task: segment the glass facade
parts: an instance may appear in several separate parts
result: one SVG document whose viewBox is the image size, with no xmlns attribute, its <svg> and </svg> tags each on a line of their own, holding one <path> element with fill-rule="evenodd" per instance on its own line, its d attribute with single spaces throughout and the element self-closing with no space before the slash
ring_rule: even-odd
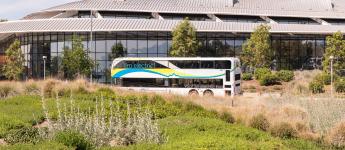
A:
<svg viewBox="0 0 345 150">
<path fill-rule="evenodd" d="M 168 52 L 171 46 L 171 41 L 172 37 L 170 32 L 95 32 L 93 35 L 93 48 L 88 52 L 90 57 L 97 62 L 97 67 L 94 68 L 93 74 L 94 80 L 103 83 L 110 82 L 110 78 L 109 71 L 112 61 L 109 57 L 112 51 L 112 47 L 116 44 L 121 43 L 125 49 L 126 56 L 131 57 L 168 57 Z M 21 42 L 23 51 L 25 55 L 26 76 L 29 78 L 43 78 L 43 55 L 48 57 L 46 74 L 50 76 L 55 76 L 59 75 L 60 64 L 63 50 L 67 47 L 71 48 L 72 43 L 71 40 L 73 34 L 80 36 L 83 41 L 84 48 L 89 49 L 91 45 L 89 37 L 90 33 L 29 33 L 20 35 L 18 37 Z M 307 65 L 314 58 L 322 58 L 325 47 L 325 36 L 317 35 L 301 35 L 273 34 L 271 43 L 275 53 L 276 65 L 278 69 L 300 69 Z M 242 51 L 242 46 L 246 39 L 249 38 L 250 34 L 214 33 L 198 32 L 197 37 L 201 45 L 198 51 L 198 56 L 205 57 L 230 57 L 239 56 Z"/>
</svg>

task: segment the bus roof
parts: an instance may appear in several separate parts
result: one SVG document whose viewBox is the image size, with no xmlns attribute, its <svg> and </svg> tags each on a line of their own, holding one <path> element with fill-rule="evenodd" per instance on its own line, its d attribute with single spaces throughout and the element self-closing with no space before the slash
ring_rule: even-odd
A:
<svg viewBox="0 0 345 150">
<path fill-rule="evenodd" d="M 128 60 L 157 60 L 155 61 L 164 60 L 212 60 L 210 61 L 217 60 L 239 60 L 238 58 L 234 57 L 120 57 L 122 58 L 117 58 L 113 61 Z"/>
</svg>

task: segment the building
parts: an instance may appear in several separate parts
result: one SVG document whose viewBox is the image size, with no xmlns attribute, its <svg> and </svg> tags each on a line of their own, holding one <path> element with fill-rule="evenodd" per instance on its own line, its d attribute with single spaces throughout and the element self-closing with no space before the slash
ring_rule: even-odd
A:
<svg viewBox="0 0 345 150">
<path fill-rule="evenodd" d="M 47 56 L 47 74 L 55 75 L 60 66 L 56 63 L 64 48 L 71 47 L 71 38 L 74 33 L 81 36 L 85 47 L 91 50 L 89 54 L 99 65 L 94 69 L 93 77 L 100 82 L 108 82 L 110 77 L 105 75 L 111 64 L 109 57 L 113 45 L 120 42 L 126 49 L 126 55 L 133 57 L 167 57 L 169 48 L 171 44 L 171 30 L 184 18 L 188 16 L 198 31 L 197 36 L 202 45 L 198 52 L 199 56 L 237 56 L 241 54 L 242 45 L 256 26 L 266 22 L 272 27 L 271 32 L 272 46 L 275 51 L 275 59 L 278 68 L 300 69 L 309 65 L 314 60 L 323 56 L 325 44 L 325 37 L 337 31 L 345 32 L 345 2 L 341 0 L 82 0 L 50 8 L 30 14 L 19 20 L 0 23 L 0 63 L 3 58 L 4 50 L 14 38 L 20 39 L 25 56 L 26 76 L 30 78 L 41 78 L 43 74 L 43 56 Z M 91 29 L 93 33 L 92 40 L 90 34 Z"/>
</svg>

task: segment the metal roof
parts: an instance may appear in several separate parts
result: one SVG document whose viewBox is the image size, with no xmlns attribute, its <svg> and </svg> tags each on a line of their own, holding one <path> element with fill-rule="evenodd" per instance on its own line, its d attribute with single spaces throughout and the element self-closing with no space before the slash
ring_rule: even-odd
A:
<svg viewBox="0 0 345 150">
<path fill-rule="evenodd" d="M 46 19 L 28 20 L 12 21 L 0 23 L 0 34 L 9 33 L 41 32 L 90 32 L 90 19 L 84 18 L 67 18 L 65 19 Z M 106 31 L 104 32 L 113 31 L 171 31 L 180 21 L 168 20 L 142 19 L 93 19 L 93 31 Z M 338 31 L 345 32 L 345 26 L 325 25 L 309 25 L 287 24 L 268 24 L 272 27 L 271 32 L 274 33 L 290 33 L 313 34 L 330 34 Z M 198 21 L 192 21 L 192 23 L 196 28 L 198 32 L 235 32 L 242 33 L 251 32 L 260 24 L 254 23 L 244 23 L 222 22 Z"/>
<path fill-rule="evenodd" d="M 279 16 L 302 17 L 325 18 L 345 18 L 344 6 L 342 0 L 333 0 L 334 2 L 330 0 L 84 0 L 82 1 L 78 1 L 54 7 L 31 14 L 32 15 L 40 14 L 45 12 L 64 11 L 87 10 L 112 11 L 124 11 L 147 12 L 170 13 L 218 14 L 246 15 L 263 16 Z M 234 5 L 230 2 L 235 1 Z"/>
</svg>

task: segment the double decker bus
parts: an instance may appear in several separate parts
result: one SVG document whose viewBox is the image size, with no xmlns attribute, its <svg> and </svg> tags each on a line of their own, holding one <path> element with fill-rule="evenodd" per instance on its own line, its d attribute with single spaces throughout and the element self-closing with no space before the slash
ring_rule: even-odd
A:
<svg viewBox="0 0 345 150">
<path fill-rule="evenodd" d="M 115 59 L 112 64 L 111 75 L 115 85 L 129 90 L 140 91 L 165 92 L 169 93 L 185 95 L 219 96 L 233 96 L 239 94 L 241 90 L 241 73 L 240 62 L 238 58 L 228 57 L 215 58 L 207 57 L 172 57 L 136 58 L 124 57 Z"/>
</svg>

